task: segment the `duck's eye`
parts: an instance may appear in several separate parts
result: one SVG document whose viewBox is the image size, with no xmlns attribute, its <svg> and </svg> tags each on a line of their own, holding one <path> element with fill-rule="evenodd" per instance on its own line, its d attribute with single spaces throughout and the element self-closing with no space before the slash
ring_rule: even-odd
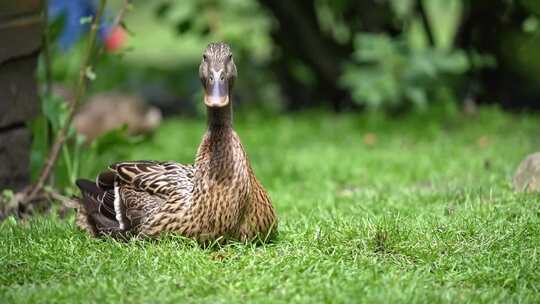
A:
<svg viewBox="0 0 540 304">
<path fill-rule="evenodd" d="M 205 55 L 203 55 L 203 60 L 206 61 L 207 60 L 207 56 Z"/>
<path fill-rule="evenodd" d="M 232 58 L 232 54 L 228 55 L 228 60 L 231 60 Z"/>
</svg>

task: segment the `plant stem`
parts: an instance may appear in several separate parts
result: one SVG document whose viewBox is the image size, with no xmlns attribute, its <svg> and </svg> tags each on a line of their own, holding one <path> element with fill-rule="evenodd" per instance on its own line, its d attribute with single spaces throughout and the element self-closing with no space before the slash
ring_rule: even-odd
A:
<svg viewBox="0 0 540 304">
<path fill-rule="evenodd" d="M 430 24 L 429 17 L 425 8 L 425 6 L 422 0 L 417 0 L 416 3 L 416 8 L 419 12 L 423 27 L 430 47 L 435 47 L 436 43 L 433 31 Z"/>
<path fill-rule="evenodd" d="M 86 78 L 86 70 L 91 66 L 90 62 L 96 38 L 97 31 L 107 0 L 100 0 L 100 4 L 92 24 L 90 31 L 86 50 L 82 64 L 79 73 L 79 77 L 76 90 L 76 95 L 74 101 L 69 104 L 68 116 L 62 127 L 59 131 L 45 163 L 40 173 L 38 180 L 23 201 L 23 203 L 27 203 L 31 201 L 36 197 L 38 193 L 42 191 L 46 181 L 52 172 L 57 161 L 60 152 L 66 140 L 68 131 L 79 103 L 83 96 L 85 95 L 87 83 Z"/>
</svg>

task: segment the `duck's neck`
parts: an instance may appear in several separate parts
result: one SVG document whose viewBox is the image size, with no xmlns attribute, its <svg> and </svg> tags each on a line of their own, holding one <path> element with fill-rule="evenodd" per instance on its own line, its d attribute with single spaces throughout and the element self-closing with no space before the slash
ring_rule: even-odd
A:
<svg viewBox="0 0 540 304">
<path fill-rule="evenodd" d="M 211 108 L 209 107 L 207 108 L 208 118 L 208 125 L 209 131 L 228 130 L 232 131 L 232 105 L 229 101 L 229 104 L 223 107 L 215 108 L 216 107 Z"/>
<path fill-rule="evenodd" d="M 233 162 L 234 139 L 232 124 L 232 108 L 229 102 L 227 106 L 216 108 L 207 108 L 208 114 L 208 130 L 206 138 L 207 153 L 208 160 L 210 160 L 210 170 L 214 171 L 219 170 L 225 170 L 229 167 L 227 165 Z"/>
<path fill-rule="evenodd" d="M 218 108 L 208 108 L 208 130 L 199 149 L 198 156 L 196 161 L 197 165 L 201 170 L 201 172 L 206 172 L 206 177 L 213 179 L 227 179 L 238 173 L 234 167 L 243 162 L 244 154 L 238 138 L 234 132 L 232 126 L 232 108 L 230 104 L 226 106 Z"/>
</svg>

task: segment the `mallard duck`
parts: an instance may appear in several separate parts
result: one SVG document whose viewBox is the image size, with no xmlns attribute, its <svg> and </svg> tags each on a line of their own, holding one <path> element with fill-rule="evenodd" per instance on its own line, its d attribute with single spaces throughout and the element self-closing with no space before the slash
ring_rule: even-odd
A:
<svg viewBox="0 0 540 304">
<path fill-rule="evenodd" d="M 160 125 L 162 117 L 161 111 L 157 108 L 146 104 L 142 97 L 136 95 L 124 94 L 113 92 L 108 92 L 95 95 L 89 98 L 75 115 L 73 123 L 78 133 L 85 135 L 87 141 L 90 142 L 96 138 L 108 132 L 126 125 L 128 134 L 133 135 L 149 133 L 156 129 Z"/>
<path fill-rule="evenodd" d="M 255 176 L 239 137 L 233 128 L 231 91 L 237 74 L 230 47 L 224 43 L 211 43 L 205 48 L 199 70 L 199 75 L 204 91 L 204 101 L 208 115 L 208 128 L 198 149 L 194 164 L 188 165 L 167 161 L 126 161 L 113 164 L 97 176 L 96 182 L 80 179 L 76 182 L 83 196 L 78 199 L 77 225 L 95 236 L 108 235 L 119 238 L 142 237 L 154 237 L 164 233 L 174 233 L 203 242 L 210 241 L 232 240 L 247 241 L 257 239 L 265 240 L 276 234 L 277 224 L 276 215 L 269 196 Z"/>
<path fill-rule="evenodd" d="M 88 143 L 93 141 L 96 138 L 108 132 L 126 125 L 128 134 L 135 135 L 150 133 L 159 127 L 162 119 L 162 113 L 160 109 L 147 103 L 143 97 L 136 94 L 129 94 L 117 92 L 107 92 L 94 95 L 88 98 L 74 116 L 73 124 L 78 133 L 84 135 Z M 53 84 L 52 89 L 52 94 L 64 99 L 67 104 L 71 103 L 75 100 L 74 92 L 67 87 L 61 84 Z"/>
</svg>

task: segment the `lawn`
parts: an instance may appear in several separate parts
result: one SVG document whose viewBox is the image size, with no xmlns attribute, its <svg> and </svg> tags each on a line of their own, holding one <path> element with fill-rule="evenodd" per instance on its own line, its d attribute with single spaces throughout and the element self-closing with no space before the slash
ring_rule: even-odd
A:
<svg viewBox="0 0 540 304">
<path fill-rule="evenodd" d="M 437 111 L 401 117 L 388 117 L 375 113 L 334 116 L 317 112 L 269 117 L 247 113 L 238 113 L 236 127 L 248 151 L 257 176 L 268 189 L 279 214 L 280 235 L 274 243 L 263 245 L 230 244 L 219 248 L 204 248 L 171 235 L 155 241 L 133 241 L 128 243 L 94 239 L 75 229 L 72 215 L 63 220 L 53 215 L 37 217 L 24 223 L 9 219 L 0 225 L 0 303 L 54 302 L 59 303 L 93 302 L 98 303 L 186 303 L 197 302 L 220 303 L 265 303 L 288 302 L 306 303 L 469 302 L 487 303 L 500 302 L 540 302 L 540 198 L 538 194 L 520 194 L 512 191 L 511 178 L 520 160 L 529 153 L 540 150 L 540 117 L 531 115 L 505 114 L 495 109 L 482 109 L 477 116 L 471 117 Z M 191 163 L 204 128 L 204 119 L 177 119 L 168 119 L 153 137 L 128 149 L 130 159 L 173 159 Z"/>
</svg>

